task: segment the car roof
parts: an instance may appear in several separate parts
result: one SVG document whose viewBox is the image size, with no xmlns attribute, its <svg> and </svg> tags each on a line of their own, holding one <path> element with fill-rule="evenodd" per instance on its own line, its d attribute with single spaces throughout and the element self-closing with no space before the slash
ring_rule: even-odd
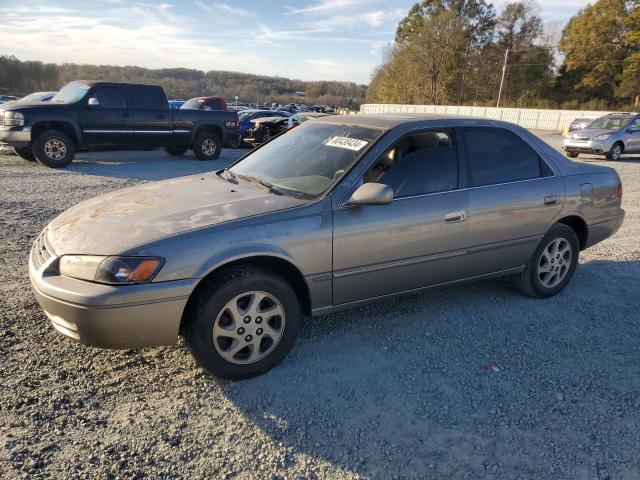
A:
<svg viewBox="0 0 640 480">
<path fill-rule="evenodd" d="M 386 130 L 390 130 L 402 125 L 415 123 L 427 126 L 431 124 L 435 126 L 445 124 L 449 126 L 476 125 L 487 125 L 485 126 L 497 125 L 513 127 L 513 124 L 497 120 L 478 117 L 464 116 L 445 114 L 429 114 L 407 113 L 401 113 L 399 114 L 367 114 L 345 115 L 332 115 L 319 117 L 313 120 L 315 124 L 322 123 L 327 123 L 349 125 L 353 125 L 376 128 Z"/>
</svg>

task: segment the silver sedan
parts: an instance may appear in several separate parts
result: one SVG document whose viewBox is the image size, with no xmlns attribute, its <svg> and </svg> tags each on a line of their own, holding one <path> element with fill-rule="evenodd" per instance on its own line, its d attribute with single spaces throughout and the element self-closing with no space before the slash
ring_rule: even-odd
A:
<svg viewBox="0 0 640 480">
<path fill-rule="evenodd" d="M 499 276 L 512 276 L 517 289 L 533 297 L 552 297 L 567 286 L 577 266 L 580 252 L 616 233 L 623 220 L 621 181 L 614 170 L 593 164 L 576 164 L 521 127 L 497 121 L 445 116 L 356 116 L 316 118 L 270 141 L 225 170 L 147 184 L 81 202 L 54 219 L 34 242 L 28 268 L 37 299 L 58 332 L 82 343 L 105 348 L 127 348 L 173 344 L 183 334 L 199 364 L 217 376 L 236 379 L 251 377 L 271 369 L 291 351 L 304 316 L 318 315 L 444 285 Z"/>
</svg>

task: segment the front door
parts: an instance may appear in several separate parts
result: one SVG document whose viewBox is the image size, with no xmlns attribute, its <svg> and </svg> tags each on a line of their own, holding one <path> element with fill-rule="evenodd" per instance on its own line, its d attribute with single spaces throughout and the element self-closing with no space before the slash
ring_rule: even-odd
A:
<svg viewBox="0 0 640 480">
<path fill-rule="evenodd" d="M 626 151 L 630 153 L 640 153 L 640 117 L 637 117 L 631 122 L 627 128 Z"/>
<path fill-rule="evenodd" d="M 468 192 L 458 189 L 458 150 L 452 131 L 426 131 L 403 138 L 386 152 L 362 178 L 362 182 L 375 182 L 390 185 L 394 190 L 394 201 L 388 205 L 371 205 L 356 207 L 338 206 L 334 213 L 333 269 L 334 281 L 334 304 L 338 305 L 452 281 L 465 276 L 465 249 L 467 241 L 467 228 Z"/>
<path fill-rule="evenodd" d="M 133 135 L 133 123 L 131 111 L 127 102 L 123 88 L 118 86 L 98 86 L 91 94 L 87 104 L 80 110 L 80 121 L 83 137 L 83 143 L 87 145 L 126 145 Z"/>
</svg>

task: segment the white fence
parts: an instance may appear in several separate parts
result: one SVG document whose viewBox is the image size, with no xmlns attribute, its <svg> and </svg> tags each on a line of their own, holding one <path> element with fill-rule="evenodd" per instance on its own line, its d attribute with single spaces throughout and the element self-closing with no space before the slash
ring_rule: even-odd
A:
<svg viewBox="0 0 640 480">
<path fill-rule="evenodd" d="M 530 129 L 549 130 L 560 132 L 575 119 L 582 117 L 599 117 L 611 112 L 596 111 L 562 110 L 530 109 L 460 106 L 430 105 L 375 104 L 363 104 L 360 109 L 360 113 L 425 113 L 450 114 L 488 118 L 507 121 Z"/>
</svg>

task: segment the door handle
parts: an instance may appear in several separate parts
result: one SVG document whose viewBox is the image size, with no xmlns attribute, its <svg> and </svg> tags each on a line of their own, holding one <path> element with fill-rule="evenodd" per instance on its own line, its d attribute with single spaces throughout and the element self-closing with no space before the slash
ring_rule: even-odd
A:
<svg viewBox="0 0 640 480">
<path fill-rule="evenodd" d="M 163 114 L 158 114 L 157 117 L 159 119 L 165 119 L 165 115 Z"/>
<path fill-rule="evenodd" d="M 466 215 L 465 211 L 454 211 L 448 213 L 443 216 L 443 221 L 446 223 L 451 223 L 464 221 L 466 219 Z"/>
<path fill-rule="evenodd" d="M 131 114 L 129 113 L 123 113 L 123 118 L 131 118 Z"/>
<path fill-rule="evenodd" d="M 560 195 L 551 195 L 549 196 L 545 196 L 544 201 L 544 205 L 547 206 L 551 206 L 559 204 L 560 199 Z"/>
</svg>

